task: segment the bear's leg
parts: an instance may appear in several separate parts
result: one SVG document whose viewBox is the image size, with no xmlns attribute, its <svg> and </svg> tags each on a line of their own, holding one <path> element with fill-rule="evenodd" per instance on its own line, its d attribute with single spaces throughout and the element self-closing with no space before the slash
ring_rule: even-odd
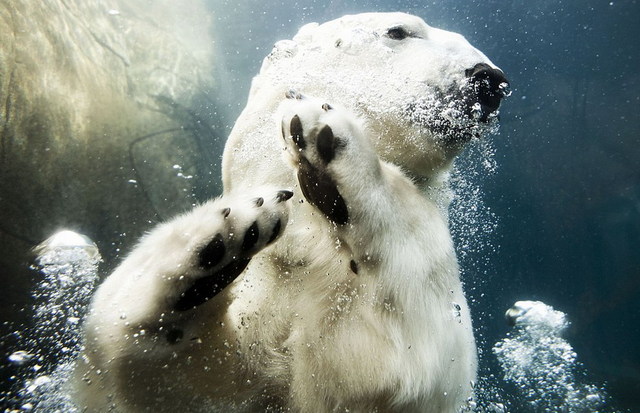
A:
<svg viewBox="0 0 640 413">
<path fill-rule="evenodd" d="M 374 135 L 345 109 L 313 98 L 290 94 L 280 107 L 282 135 L 302 193 L 312 208 L 297 219 L 322 224 L 317 226 L 335 242 L 333 249 L 316 252 L 324 258 L 322 268 L 310 268 L 312 288 L 309 301 L 316 299 L 324 305 L 322 316 L 315 324 L 301 325 L 303 339 L 292 348 L 293 360 L 291 402 L 300 411 L 332 411 L 337 410 L 364 411 L 414 411 L 455 412 L 470 392 L 467 384 L 475 377 L 475 356 L 471 322 L 459 279 L 455 254 L 445 217 L 434 202 L 424 196 L 416 186 L 399 168 L 380 160 L 373 146 Z M 332 224 L 323 226 L 318 211 Z M 300 317 L 308 323 L 312 316 Z"/>
<path fill-rule="evenodd" d="M 288 218 L 288 207 L 285 201 L 293 195 L 291 191 L 266 188 L 260 188 L 245 194 L 231 194 L 196 207 L 191 211 L 159 226 L 149 233 L 123 262 L 105 281 L 98 290 L 94 302 L 94 312 L 103 313 L 101 317 L 107 317 L 116 309 L 123 314 L 137 314 L 140 323 L 156 322 L 159 314 L 172 314 L 178 316 L 204 304 L 223 290 L 243 272 L 253 255 L 275 241 L 285 228 Z"/>
<path fill-rule="evenodd" d="M 228 307 L 235 300 L 227 286 L 242 274 L 254 255 L 273 244 L 283 232 L 288 222 L 290 191 L 264 187 L 252 189 L 246 193 L 233 193 L 206 203 L 157 227 L 146 236 L 123 262 L 102 284 L 94 297 L 91 311 L 86 321 L 86 350 L 76 369 L 78 402 L 92 411 L 107 411 L 106 406 L 116 405 L 119 411 L 161 410 L 166 411 L 196 411 L 186 399 L 229 398 L 238 393 L 241 400 L 251 388 L 237 386 L 244 376 L 245 367 L 240 357 L 229 353 L 238 340 L 239 330 L 227 320 Z M 91 382 L 100 384 L 88 387 Z"/>
</svg>

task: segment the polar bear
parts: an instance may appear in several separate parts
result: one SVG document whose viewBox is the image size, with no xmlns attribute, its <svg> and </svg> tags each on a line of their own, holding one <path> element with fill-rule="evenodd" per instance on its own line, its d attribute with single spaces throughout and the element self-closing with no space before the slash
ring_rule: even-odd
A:
<svg viewBox="0 0 640 413">
<path fill-rule="evenodd" d="M 92 411 L 156 411 L 455 412 L 463 409 L 471 396 L 476 372 L 476 352 L 470 316 L 462 287 L 442 197 L 450 164 L 469 140 L 479 138 L 494 125 L 500 100 L 508 93 L 508 82 L 499 69 L 460 35 L 430 27 L 421 18 L 401 13 L 373 13 L 348 16 L 326 23 L 305 25 L 293 39 L 277 43 L 254 80 L 246 106 L 229 137 L 222 157 L 224 195 L 160 226 L 148 234 L 96 292 L 86 324 L 86 350 L 78 362 L 77 404 Z"/>
</svg>

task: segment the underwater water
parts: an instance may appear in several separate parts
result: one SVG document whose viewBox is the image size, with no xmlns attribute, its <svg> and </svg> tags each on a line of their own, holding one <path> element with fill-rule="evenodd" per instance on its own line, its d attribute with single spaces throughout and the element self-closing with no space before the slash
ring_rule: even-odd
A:
<svg viewBox="0 0 640 413">
<path fill-rule="evenodd" d="M 506 73 L 514 93 L 501 107 L 499 133 L 471 147 L 457 163 L 452 182 L 457 195 L 452 206 L 452 225 L 480 353 L 477 412 L 551 412 L 640 411 L 640 308 L 640 143 L 640 77 L 636 76 L 640 58 L 636 40 L 640 34 L 638 1 L 599 1 L 589 0 L 518 2 L 503 0 L 443 1 L 356 1 L 238 2 L 210 0 L 205 7 L 216 44 L 216 83 L 221 86 L 214 103 L 209 96 L 192 97 L 191 105 L 201 110 L 185 110 L 171 102 L 171 115 L 195 132 L 179 142 L 185 146 L 160 164 L 163 182 L 145 157 L 178 147 L 173 140 L 161 146 L 163 135 L 139 135 L 138 140 L 127 142 L 125 186 L 109 194 L 116 204 L 132 201 L 127 191 L 139 190 L 153 206 L 135 216 L 120 212 L 118 218 L 107 218 L 113 205 L 107 204 L 94 215 L 80 217 L 85 209 L 99 210 L 95 205 L 76 201 L 84 196 L 66 188 L 74 179 L 95 173 L 114 177 L 118 168 L 102 173 L 90 162 L 53 181 L 49 192 L 38 191 L 29 204 L 16 202 L 15 182 L 3 154 L 0 196 L 1 285 L 6 304 L 2 310 L 2 407 L 25 411 L 41 402 L 43 411 L 67 410 L 62 383 L 69 373 L 64 369 L 79 349 L 78 322 L 99 274 L 107 273 L 142 232 L 158 221 L 218 193 L 219 154 L 205 160 L 189 154 L 220 153 L 224 139 L 246 100 L 251 79 L 276 40 L 290 38 L 304 23 L 329 20 L 350 13 L 370 11 L 404 11 L 420 16 L 433 26 L 461 33 Z M 94 253 L 76 263 L 77 257 L 66 257 L 60 268 L 18 252 L 16 245 L 35 245 L 61 227 L 71 227 L 94 238 L 104 259 L 98 272 Z M 522 300 L 540 301 L 544 314 L 560 319 L 559 324 L 540 323 L 537 328 L 507 324 L 503 313 Z M 63 299 L 61 313 L 42 312 L 42 307 Z M 11 137 L 1 123 L 2 152 L 9 150 Z M 65 200 L 63 212 L 46 214 L 58 197 Z M 22 169 L 20 177 L 56 160 L 43 157 L 41 164 Z M 82 274 L 71 290 L 59 287 L 66 279 Z M 99 1 L 107 15 L 115 16 L 118 11 Z M 175 193 L 164 189 L 175 179 Z M 97 192 L 102 191 L 98 178 L 92 178 Z M 176 21 L 189 21 L 186 10 Z M 41 233 L 29 227 L 37 220 Z M 56 290 L 71 296 L 54 297 Z"/>
</svg>

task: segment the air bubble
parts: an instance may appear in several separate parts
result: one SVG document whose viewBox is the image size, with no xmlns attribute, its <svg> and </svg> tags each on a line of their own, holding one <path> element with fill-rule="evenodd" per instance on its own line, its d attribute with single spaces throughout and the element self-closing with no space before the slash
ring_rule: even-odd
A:
<svg viewBox="0 0 640 413">
<path fill-rule="evenodd" d="M 42 386 L 48 385 L 48 384 L 52 382 L 52 379 L 48 376 L 44 375 L 38 377 L 34 380 L 28 385 L 27 390 L 28 393 L 32 393 L 37 389 Z"/>
<path fill-rule="evenodd" d="M 8 358 L 8 360 L 12 363 L 16 365 L 23 365 L 29 362 L 34 356 L 34 355 L 27 352 L 27 351 L 20 350 L 11 354 Z"/>
<path fill-rule="evenodd" d="M 489 406 L 488 412 L 495 413 L 506 413 L 506 411 L 505 406 L 501 403 L 496 402 L 492 402 Z"/>
<path fill-rule="evenodd" d="M 505 98 L 511 96 L 512 92 L 510 88 L 510 87 L 509 83 L 505 82 L 503 82 L 499 84 L 498 88 L 498 92 Z"/>
<path fill-rule="evenodd" d="M 482 106 L 479 102 L 477 102 L 473 104 L 471 108 L 471 115 L 473 119 L 480 119 L 482 116 L 483 115 Z"/>
<path fill-rule="evenodd" d="M 31 403 L 26 403 L 22 405 L 20 409 L 23 411 L 32 411 L 34 409 L 34 405 Z"/>
<path fill-rule="evenodd" d="M 453 308 L 453 310 L 452 310 L 454 318 L 460 323 L 462 322 L 461 313 L 461 307 L 458 303 L 452 302 L 451 304 Z"/>
</svg>

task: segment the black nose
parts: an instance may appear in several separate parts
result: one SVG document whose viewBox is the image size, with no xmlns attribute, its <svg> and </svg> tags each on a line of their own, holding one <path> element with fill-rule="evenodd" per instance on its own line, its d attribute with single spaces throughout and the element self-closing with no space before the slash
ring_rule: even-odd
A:
<svg viewBox="0 0 640 413">
<path fill-rule="evenodd" d="M 510 95 L 509 83 L 504 74 L 501 70 L 493 68 L 485 63 L 478 63 L 472 68 L 465 70 L 465 74 L 469 79 L 469 83 L 471 84 L 473 93 L 470 111 L 472 115 L 477 116 L 479 113 L 481 121 L 486 121 L 489 114 L 495 112 L 498 108 L 502 99 Z"/>
</svg>

